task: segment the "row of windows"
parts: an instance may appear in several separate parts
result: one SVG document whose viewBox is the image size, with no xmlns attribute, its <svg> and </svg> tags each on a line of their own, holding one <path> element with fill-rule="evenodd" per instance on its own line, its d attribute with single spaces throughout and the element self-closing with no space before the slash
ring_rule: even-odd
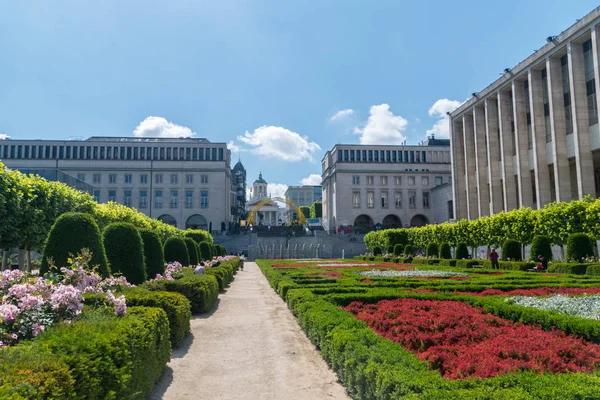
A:
<svg viewBox="0 0 600 400">
<path fill-rule="evenodd" d="M 407 182 L 408 186 L 415 186 L 416 182 L 416 177 L 412 176 L 407 176 Z M 398 186 L 402 186 L 402 176 L 394 176 L 393 178 L 394 185 Z M 380 176 L 379 183 L 383 186 L 388 186 L 388 176 Z M 352 185 L 360 185 L 360 175 L 352 175 Z M 374 176 L 366 176 L 366 185 L 374 185 L 375 180 Z M 429 177 L 423 176 L 421 179 L 421 186 L 429 186 Z M 443 184 L 443 177 L 437 176 L 439 177 L 435 177 L 435 186 L 439 186 Z"/>
<path fill-rule="evenodd" d="M 157 190 L 154 191 L 154 208 L 158 209 L 167 208 L 179 208 L 179 190 L 173 189 L 169 191 Z M 140 209 L 147 209 L 149 202 L 149 190 L 139 190 L 137 208 Z M 195 208 L 194 190 L 184 190 L 183 206 L 186 208 Z M 123 205 L 130 207 L 134 207 L 132 200 L 132 190 L 126 189 L 122 191 L 123 195 L 121 199 Z M 208 208 L 209 204 L 209 191 L 200 191 L 199 208 Z M 106 201 L 117 202 L 117 189 L 108 190 Z M 101 190 L 93 190 L 93 197 L 96 202 L 101 202 L 104 200 L 101 195 Z M 164 202 L 163 199 L 168 196 Z"/>
<path fill-rule="evenodd" d="M 423 151 L 383 150 L 338 150 L 338 162 L 381 163 L 420 163 L 435 162 L 446 163 L 450 162 L 449 151 Z M 427 156 L 428 152 L 431 156 L 429 162 Z"/>
<path fill-rule="evenodd" d="M 157 160 L 180 161 L 224 161 L 224 148 L 218 148 L 143 147 L 125 146 L 115 146 L 37 145 L 21 145 L 8 144 L 0 146 L 0 157 L 7 159 L 39 159 L 106 160 Z"/>
<path fill-rule="evenodd" d="M 92 183 L 97 184 L 102 184 L 102 174 L 98 173 L 94 173 L 92 176 Z M 133 184 L 133 174 L 123 174 L 123 184 Z M 112 174 L 108 174 L 108 184 L 117 184 L 118 174 L 110 173 Z M 179 184 L 179 174 L 170 174 L 170 184 Z M 185 184 L 194 184 L 194 174 L 185 174 Z M 154 183 L 159 184 L 163 184 L 163 174 L 154 174 Z M 148 174 L 141 174 L 139 177 L 139 184 L 148 184 Z M 200 184 L 208 184 L 208 175 L 200 175 Z M 77 179 L 84 182 L 85 182 L 87 177 L 85 173 L 77 173 Z"/>
<path fill-rule="evenodd" d="M 417 190 L 408 190 L 408 208 L 413 209 L 417 207 Z M 394 191 L 393 206 L 398 209 L 403 208 L 403 191 Z M 376 208 L 375 193 L 374 191 L 366 191 L 366 208 Z M 387 191 L 381 191 L 378 204 L 379 204 L 380 208 L 389 208 L 389 195 Z M 422 200 L 422 207 L 426 209 L 430 208 L 430 191 L 422 191 L 421 202 Z M 353 208 L 361 208 L 361 191 L 353 191 Z"/>
</svg>

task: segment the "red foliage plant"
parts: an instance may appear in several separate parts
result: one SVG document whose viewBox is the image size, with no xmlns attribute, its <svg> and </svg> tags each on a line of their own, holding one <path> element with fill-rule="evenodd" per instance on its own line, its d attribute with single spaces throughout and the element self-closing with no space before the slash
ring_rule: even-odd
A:
<svg viewBox="0 0 600 400">
<path fill-rule="evenodd" d="M 319 276 L 326 276 L 330 278 L 335 278 L 335 279 L 343 277 L 343 274 L 340 273 L 335 271 L 324 271 L 317 274 Z"/>
<path fill-rule="evenodd" d="M 555 287 L 543 287 L 539 288 L 521 289 L 516 289 L 508 291 L 503 291 L 491 288 L 478 292 L 455 292 L 456 294 L 460 294 L 480 296 L 492 296 L 496 295 L 501 296 L 549 296 L 555 294 L 571 295 L 594 294 L 600 294 L 600 287 L 575 288 Z"/>
<path fill-rule="evenodd" d="M 508 321 L 459 301 L 420 300 L 416 299 L 397 299 L 393 300 L 383 300 L 375 304 L 353 302 L 345 308 L 382 336 L 398 343 L 428 363 L 430 368 L 438 370 L 445 379 L 460 379 L 471 377 L 490 377 L 522 371 L 531 371 L 535 373 L 594 372 L 600 365 L 600 346 L 557 330 L 547 332 L 539 328 Z"/>
</svg>

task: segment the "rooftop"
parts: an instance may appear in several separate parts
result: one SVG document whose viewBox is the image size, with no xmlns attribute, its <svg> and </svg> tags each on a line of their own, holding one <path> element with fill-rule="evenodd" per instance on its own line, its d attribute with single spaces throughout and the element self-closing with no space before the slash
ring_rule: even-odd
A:
<svg viewBox="0 0 600 400">
<path fill-rule="evenodd" d="M 188 143 L 211 143 L 208 139 L 204 138 L 193 138 L 187 137 L 173 138 L 151 137 L 114 137 L 96 136 L 92 136 L 84 141 L 101 142 L 115 142 L 113 141 L 122 142 L 137 142 L 135 143 L 144 142 L 165 142 Z"/>
</svg>

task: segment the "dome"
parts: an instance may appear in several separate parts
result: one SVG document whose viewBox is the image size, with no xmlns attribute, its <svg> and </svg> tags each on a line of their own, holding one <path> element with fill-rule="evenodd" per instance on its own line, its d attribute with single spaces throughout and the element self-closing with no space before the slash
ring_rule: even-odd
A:
<svg viewBox="0 0 600 400">
<path fill-rule="evenodd" d="M 240 162 L 242 161 L 238 161 L 235 165 L 233 169 L 236 170 L 245 170 L 245 169 L 242 163 Z"/>
<path fill-rule="evenodd" d="M 262 173 L 260 173 L 259 176 L 259 178 L 253 183 L 258 184 L 256 183 L 263 184 L 267 184 L 267 183 L 262 177 Z"/>
</svg>

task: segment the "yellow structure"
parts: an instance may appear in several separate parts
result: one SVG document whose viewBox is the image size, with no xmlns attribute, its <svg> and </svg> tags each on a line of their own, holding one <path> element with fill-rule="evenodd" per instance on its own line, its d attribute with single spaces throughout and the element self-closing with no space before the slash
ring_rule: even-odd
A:
<svg viewBox="0 0 600 400">
<path fill-rule="evenodd" d="M 298 206 L 297 206 L 292 202 L 283 198 L 279 197 L 275 197 L 273 198 L 268 198 L 260 201 L 250 212 L 248 216 L 248 224 L 255 224 L 255 215 L 262 207 L 271 203 L 275 201 L 282 202 L 287 204 L 294 209 L 298 216 L 299 223 L 302 225 L 306 225 L 308 223 L 304 215 Z"/>
</svg>

